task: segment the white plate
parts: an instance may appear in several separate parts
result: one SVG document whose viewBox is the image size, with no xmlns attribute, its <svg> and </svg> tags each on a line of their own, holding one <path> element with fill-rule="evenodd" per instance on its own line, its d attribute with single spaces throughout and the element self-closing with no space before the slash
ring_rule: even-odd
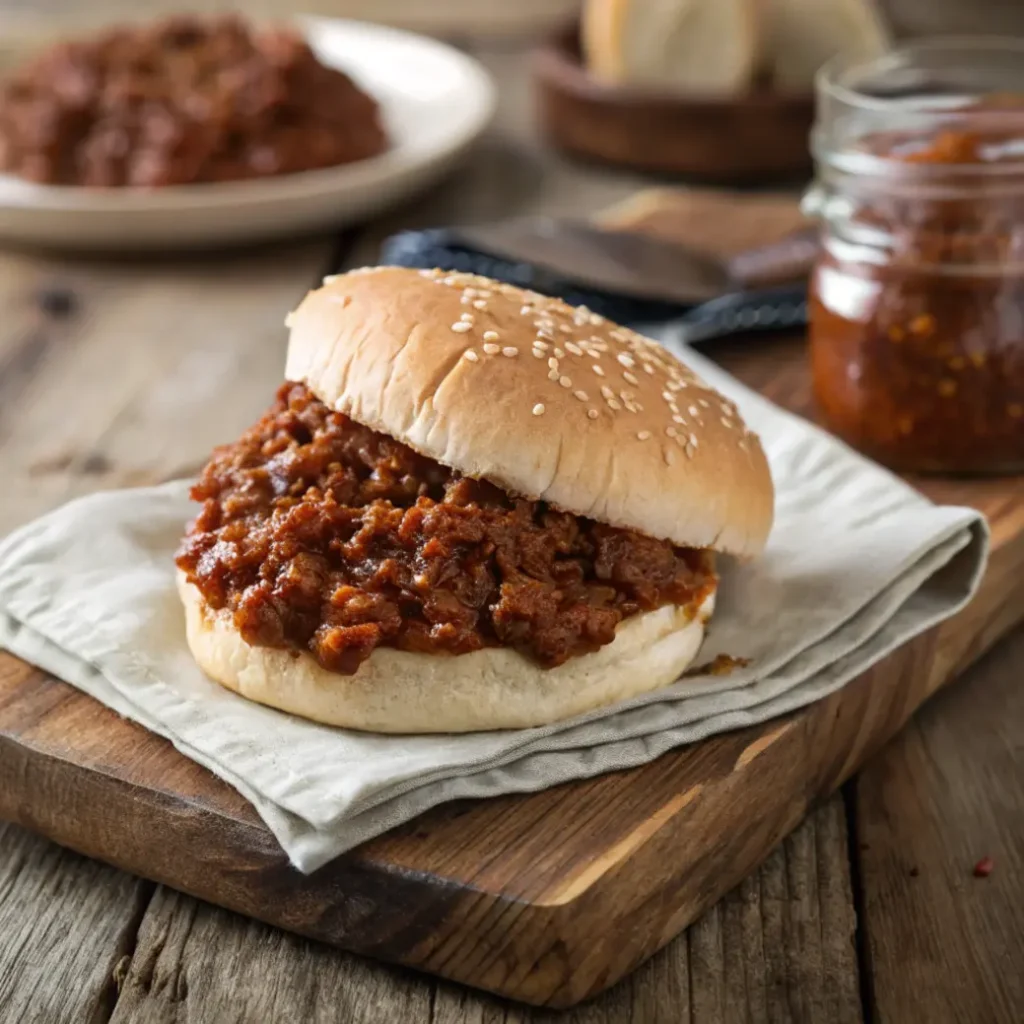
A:
<svg viewBox="0 0 1024 1024">
<path fill-rule="evenodd" d="M 298 23 L 321 60 L 347 72 L 380 103 L 392 147 L 380 156 L 338 167 L 241 182 L 186 185 L 147 190 L 135 188 L 89 189 L 80 187 L 38 185 L 0 174 L 0 239 L 36 245 L 111 250 L 128 250 L 214 246 L 339 226 L 364 218 L 434 183 L 484 129 L 494 111 L 495 91 L 488 74 L 477 62 L 444 44 L 413 34 L 362 23 L 334 19 L 302 18 Z"/>
</svg>

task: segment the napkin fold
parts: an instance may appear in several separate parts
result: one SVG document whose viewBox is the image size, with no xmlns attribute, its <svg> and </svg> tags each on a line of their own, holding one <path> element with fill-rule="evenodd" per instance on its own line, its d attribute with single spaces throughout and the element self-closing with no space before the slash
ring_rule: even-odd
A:
<svg viewBox="0 0 1024 1024">
<path fill-rule="evenodd" d="M 519 731 L 392 737 L 324 727 L 249 702 L 207 680 L 194 663 L 185 642 L 183 612 L 174 587 L 173 553 L 191 513 L 187 482 L 98 494 L 77 500 L 17 530 L 0 543 L 0 644 L 168 739 L 179 749 L 233 786 L 252 802 L 298 870 L 309 873 L 334 857 L 446 800 L 529 791 L 647 762 L 674 747 L 777 716 L 832 693 L 900 644 L 959 610 L 976 591 L 987 557 L 988 533 L 983 517 L 973 509 L 935 506 L 909 486 L 810 424 L 779 409 L 694 353 L 687 359 L 698 373 L 737 403 L 749 425 L 762 436 L 777 489 L 777 520 L 764 558 L 743 566 L 723 560 L 718 605 L 698 661 L 704 665 L 721 653 L 750 661 L 727 676 L 689 676 L 664 690 L 550 726 Z"/>
</svg>

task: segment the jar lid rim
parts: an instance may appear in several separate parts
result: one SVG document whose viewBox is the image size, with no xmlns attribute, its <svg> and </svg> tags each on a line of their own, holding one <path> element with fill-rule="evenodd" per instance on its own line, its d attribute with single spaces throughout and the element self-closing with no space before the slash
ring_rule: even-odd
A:
<svg viewBox="0 0 1024 1024">
<path fill-rule="evenodd" d="M 934 94 L 906 92 L 896 95 L 880 95 L 861 90 L 841 79 L 859 73 L 863 75 L 911 69 L 924 58 L 945 55 L 989 57 L 999 54 L 1024 58 L 1024 37 L 1006 37 L 990 35 L 953 35 L 922 39 L 889 50 L 879 56 L 866 59 L 839 54 L 824 63 L 815 75 L 815 86 L 819 97 L 830 97 L 862 110 L 885 111 L 933 111 L 939 108 Z"/>
</svg>

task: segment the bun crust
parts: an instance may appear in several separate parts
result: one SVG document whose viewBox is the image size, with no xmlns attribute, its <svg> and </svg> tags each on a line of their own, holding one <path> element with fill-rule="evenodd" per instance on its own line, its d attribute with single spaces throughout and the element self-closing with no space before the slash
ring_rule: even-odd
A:
<svg viewBox="0 0 1024 1024">
<path fill-rule="evenodd" d="M 485 479 L 510 492 L 580 515 L 692 548 L 711 548 L 741 556 L 758 555 L 763 548 L 772 524 L 774 489 L 759 440 L 746 429 L 733 404 L 706 385 L 661 346 L 582 309 L 475 275 L 377 267 L 326 279 L 289 317 L 291 335 L 285 376 L 308 386 L 326 405 L 468 476 Z"/>
<path fill-rule="evenodd" d="M 209 610 L 198 590 L 178 575 L 178 589 L 186 610 L 187 641 L 200 668 L 215 681 L 249 699 L 327 725 L 391 734 L 444 733 L 535 727 L 559 721 L 669 685 L 691 664 L 703 640 L 704 626 L 714 607 L 714 593 L 705 600 L 696 618 L 672 605 L 624 620 L 613 643 L 548 670 L 508 648 L 489 648 L 461 656 L 420 654 L 379 647 L 350 677 L 325 670 L 308 654 L 247 645 L 233 625 L 230 612 Z"/>
</svg>

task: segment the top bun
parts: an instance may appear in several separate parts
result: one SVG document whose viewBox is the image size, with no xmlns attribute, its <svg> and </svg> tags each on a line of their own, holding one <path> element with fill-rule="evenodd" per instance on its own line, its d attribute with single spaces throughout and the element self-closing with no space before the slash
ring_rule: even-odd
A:
<svg viewBox="0 0 1024 1024">
<path fill-rule="evenodd" d="M 291 333 L 285 377 L 306 384 L 326 405 L 467 476 L 485 479 L 512 493 L 548 502 L 562 510 L 693 548 L 711 548 L 744 557 L 761 553 L 773 520 L 773 487 L 759 439 L 747 430 L 733 404 L 706 385 L 664 348 L 587 310 L 482 277 L 468 274 L 380 267 L 327 278 L 288 318 Z"/>
</svg>

